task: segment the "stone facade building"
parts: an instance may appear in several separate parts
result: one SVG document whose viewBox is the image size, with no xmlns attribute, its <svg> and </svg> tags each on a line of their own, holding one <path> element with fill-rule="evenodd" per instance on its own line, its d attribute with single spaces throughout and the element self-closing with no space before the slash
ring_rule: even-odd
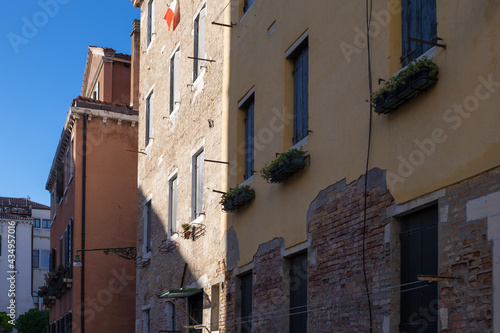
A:
<svg viewBox="0 0 500 333">
<path fill-rule="evenodd" d="M 225 4 L 221 1 L 173 1 L 172 10 L 176 14 L 169 27 L 164 17 L 169 7 L 169 1 L 133 1 L 133 5 L 141 10 L 141 44 L 139 103 L 139 130 L 138 219 L 137 229 L 138 241 L 136 320 L 136 332 L 164 332 L 185 331 L 184 326 L 202 325 L 216 332 L 222 307 L 217 296 L 223 290 L 225 250 L 220 226 L 221 216 L 219 189 L 225 165 L 221 159 L 224 144 L 221 140 L 224 123 L 223 104 L 224 28 L 211 24 L 223 10 Z M 186 310 L 192 318 L 188 318 L 182 310 Z"/>
</svg>

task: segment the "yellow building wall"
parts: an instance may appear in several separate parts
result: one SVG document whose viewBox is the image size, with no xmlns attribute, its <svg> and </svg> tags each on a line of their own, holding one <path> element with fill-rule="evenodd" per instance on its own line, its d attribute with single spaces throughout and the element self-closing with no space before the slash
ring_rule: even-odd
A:
<svg viewBox="0 0 500 333">
<path fill-rule="evenodd" d="M 256 200 L 234 214 L 228 214 L 225 229 L 234 228 L 238 239 L 241 266 L 250 263 L 259 245 L 277 237 L 284 237 L 287 248 L 307 241 L 307 212 L 310 204 L 321 190 L 345 178 L 348 184 L 365 173 L 370 115 L 366 35 L 366 13 L 364 1 L 303 1 L 291 0 L 257 1 L 241 19 L 240 7 L 232 6 L 231 21 L 238 23 L 229 32 L 229 48 L 225 58 L 227 97 L 227 132 L 229 171 L 226 187 L 235 187 L 243 181 L 244 159 L 238 149 L 244 129 L 237 103 L 251 88 L 255 87 L 255 173 L 251 186 L 256 190 Z M 372 141 L 369 169 L 376 168 L 387 170 L 388 189 L 398 203 L 405 202 L 500 165 L 500 138 L 499 125 L 500 85 L 499 50 L 500 6 L 493 1 L 474 2 L 450 1 L 437 1 L 437 32 L 446 48 L 437 48 L 433 60 L 439 67 L 438 84 L 389 115 L 372 115 Z M 312 132 L 304 149 L 311 153 L 310 166 L 282 184 L 268 184 L 260 176 L 260 169 L 278 153 L 290 148 L 292 120 L 286 117 L 291 107 L 288 95 L 290 63 L 285 57 L 285 51 L 307 30 L 309 37 L 309 128 Z M 382 1 L 373 1 L 371 36 L 372 82 L 374 91 L 379 88 L 378 78 L 387 79 L 401 68 L 401 27 L 400 0 Z M 271 35 L 268 30 L 274 23 L 276 28 Z"/>
</svg>

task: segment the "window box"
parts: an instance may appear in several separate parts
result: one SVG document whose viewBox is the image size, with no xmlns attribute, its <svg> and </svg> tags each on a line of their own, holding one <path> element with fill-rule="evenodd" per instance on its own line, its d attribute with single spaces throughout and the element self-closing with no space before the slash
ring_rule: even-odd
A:
<svg viewBox="0 0 500 333">
<path fill-rule="evenodd" d="M 271 183 L 278 183 L 284 181 L 305 167 L 306 163 L 310 156 L 305 154 L 307 153 L 301 149 L 292 149 L 279 155 L 279 157 L 271 162 L 268 162 L 261 171 L 261 176 L 267 181 Z"/>
<path fill-rule="evenodd" d="M 185 239 L 189 239 L 191 237 L 192 231 L 192 225 L 189 223 L 183 223 L 181 227 L 183 228 L 184 232 L 184 237 Z"/>
<path fill-rule="evenodd" d="M 245 205 L 255 198 L 255 191 L 248 185 L 243 186 L 239 187 L 232 189 L 227 193 L 223 193 L 220 203 L 222 206 L 222 210 L 226 212 L 232 212 Z"/>
<path fill-rule="evenodd" d="M 424 57 L 417 61 L 411 63 L 388 81 L 385 84 L 382 88 L 372 94 L 371 101 L 375 112 L 381 114 L 387 114 L 396 109 L 401 105 L 417 96 L 421 92 L 425 91 L 437 83 L 437 79 L 438 69 L 434 62 Z"/>
</svg>

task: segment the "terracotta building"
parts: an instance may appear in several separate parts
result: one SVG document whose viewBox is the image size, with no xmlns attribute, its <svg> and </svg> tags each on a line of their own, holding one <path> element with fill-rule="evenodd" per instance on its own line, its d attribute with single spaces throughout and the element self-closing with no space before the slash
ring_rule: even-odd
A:
<svg viewBox="0 0 500 333">
<path fill-rule="evenodd" d="M 113 252 L 117 251 L 131 259 L 135 258 L 136 231 L 137 137 L 138 111 L 128 106 L 133 100 L 131 93 L 131 57 L 107 48 L 89 47 L 89 51 L 82 90 L 82 96 L 74 99 L 69 110 L 49 175 L 46 186 L 52 197 L 51 261 L 50 274 L 47 283 L 48 289 L 45 293 L 45 303 L 50 309 L 50 332 L 134 332 L 135 295 L 135 261 L 122 258 Z M 125 247 L 130 249 L 122 251 L 113 249 Z M 73 261 L 82 263 L 73 268 Z"/>
</svg>

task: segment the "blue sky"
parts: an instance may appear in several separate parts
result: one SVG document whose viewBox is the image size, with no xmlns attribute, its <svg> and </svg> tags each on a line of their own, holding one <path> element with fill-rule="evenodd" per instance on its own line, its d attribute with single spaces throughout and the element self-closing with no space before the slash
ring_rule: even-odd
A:
<svg viewBox="0 0 500 333">
<path fill-rule="evenodd" d="M 4 1 L 0 15 L 2 26 L 0 33 L 0 98 L 1 102 L 0 137 L 2 149 L 0 156 L 0 196 L 23 197 L 30 196 L 32 200 L 49 205 L 49 195 L 45 188 L 46 181 L 68 110 L 72 100 L 80 94 L 88 48 L 89 45 L 110 47 L 118 52 L 130 54 L 131 42 L 132 20 L 140 18 L 140 11 L 128 0 L 23 0 L 21 1 Z"/>
</svg>

